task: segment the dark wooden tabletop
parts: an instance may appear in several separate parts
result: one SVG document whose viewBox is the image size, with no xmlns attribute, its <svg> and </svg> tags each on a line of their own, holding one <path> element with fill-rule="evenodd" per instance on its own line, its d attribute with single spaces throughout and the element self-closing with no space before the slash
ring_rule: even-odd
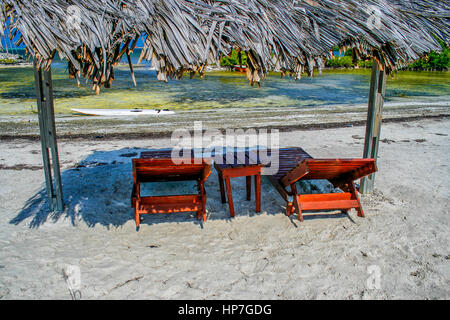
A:
<svg viewBox="0 0 450 320">
<path fill-rule="evenodd" d="M 270 161 L 273 155 L 279 160 L 278 168 L 279 167 L 278 173 L 273 176 L 278 179 L 279 179 L 305 159 L 313 159 L 310 155 L 300 147 L 289 147 L 291 148 L 269 149 L 248 149 L 224 148 L 221 150 L 217 149 L 209 150 L 205 149 L 199 150 L 190 149 L 190 158 L 201 157 L 202 153 L 210 155 L 213 159 L 218 152 L 224 156 L 218 158 L 222 159 L 222 163 L 219 163 L 216 157 L 215 168 L 221 170 L 229 168 L 236 168 L 248 166 L 267 166 L 271 165 Z M 143 151 L 140 156 L 142 158 L 172 158 L 172 149 L 164 149 L 162 150 Z M 278 151 L 278 155 L 273 153 Z M 181 155 L 181 153 L 176 155 Z"/>
</svg>

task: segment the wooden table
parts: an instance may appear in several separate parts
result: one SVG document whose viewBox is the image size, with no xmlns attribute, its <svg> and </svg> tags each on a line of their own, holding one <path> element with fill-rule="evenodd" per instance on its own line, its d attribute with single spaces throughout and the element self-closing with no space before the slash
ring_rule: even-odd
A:
<svg viewBox="0 0 450 320">
<path fill-rule="evenodd" d="M 261 173 L 264 165 L 252 160 L 255 159 L 254 154 L 258 151 L 249 150 L 237 152 L 223 153 L 223 163 L 214 162 L 214 166 L 218 173 L 222 204 L 226 202 L 225 189 L 225 185 L 229 204 L 230 216 L 234 218 L 235 214 L 230 178 L 238 177 L 246 177 L 246 185 L 247 201 L 251 200 L 251 177 L 254 176 L 255 188 L 256 212 L 261 212 Z"/>
</svg>

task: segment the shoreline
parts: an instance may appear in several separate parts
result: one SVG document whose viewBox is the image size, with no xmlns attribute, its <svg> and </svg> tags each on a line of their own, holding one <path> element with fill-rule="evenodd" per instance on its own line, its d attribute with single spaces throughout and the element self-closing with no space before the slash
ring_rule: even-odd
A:
<svg viewBox="0 0 450 320">
<path fill-rule="evenodd" d="M 0 70 L 3 69 L 11 68 L 30 67 L 30 68 L 33 67 L 33 63 L 21 63 L 19 64 L 0 64 Z"/>
<path fill-rule="evenodd" d="M 343 71 L 366 70 L 371 70 L 371 68 L 365 67 L 359 67 L 356 66 L 352 67 L 326 67 L 322 68 L 322 71 Z M 450 68 L 445 69 L 441 70 L 434 69 L 422 70 L 410 68 L 406 68 L 397 69 L 397 73 L 399 71 L 429 72 L 444 73 L 450 72 Z M 33 62 L 19 62 L 21 63 L 4 64 L 0 63 L 0 70 L 4 68 L 25 67 L 33 67 Z M 206 73 L 210 72 L 227 71 L 233 71 L 233 68 L 225 66 L 218 67 L 214 66 L 216 65 L 206 66 L 205 71 Z M 151 65 L 143 63 L 138 64 L 133 62 L 133 68 L 147 68 L 150 70 L 155 70 Z M 128 62 L 119 62 L 116 67 L 128 67 Z M 273 70 L 268 72 L 271 73 L 281 74 L 281 71 Z M 245 76 L 245 73 L 237 71 L 235 70 L 236 74 L 241 74 Z M 55 63 L 63 63 L 68 61 L 59 60 Z M 314 72 L 318 72 L 318 70 L 314 68 Z M 187 74 L 190 72 L 186 71 L 185 73 Z M 285 77 L 289 77 L 287 73 Z M 305 73 L 303 76 L 307 75 Z"/>
<path fill-rule="evenodd" d="M 78 140 L 133 140 L 156 139 L 163 139 L 170 138 L 172 134 L 172 131 L 159 131 L 154 132 L 133 132 L 99 133 L 62 134 L 56 136 L 58 140 L 69 140 L 73 139 Z M 361 120 L 357 121 L 327 122 L 319 123 L 299 124 L 280 126 L 266 125 L 268 126 L 258 126 L 258 129 L 277 130 L 281 132 L 304 131 L 314 131 L 352 127 L 358 127 L 365 126 L 367 121 L 365 120 Z M 393 118 L 383 118 L 382 123 L 405 123 L 429 119 L 447 120 L 450 116 L 450 112 L 445 114 L 439 114 L 415 116 L 408 116 Z M 37 141 L 40 140 L 40 135 L 33 134 L 29 135 L 12 135 L 0 134 L 0 141 L 4 141 L 7 142 L 17 140 Z M 226 129 L 219 129 L 223 134 Z M 194 134 L 192 130 L 189 130 L 190 134 Z"/>
</svg>

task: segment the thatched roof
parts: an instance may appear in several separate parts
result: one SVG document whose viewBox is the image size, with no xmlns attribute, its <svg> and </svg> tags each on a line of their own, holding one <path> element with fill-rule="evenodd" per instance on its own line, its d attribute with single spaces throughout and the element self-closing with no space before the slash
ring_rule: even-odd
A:
<svg viewBox="0 0 450 320">
<path fill-rule="evenodd" d="M 336 45 L 346 49 L 353 48 L 354 57 L 371 57 L 377 59 L 390 70 L 414 60 L 431 50 L 440 50 L 440 46 L 434 36 L 449 44 L 450 26 L 450 7 L 448 1 L 425 0 L 384 0 L 378 1 L 358 0 L 162 0 L 0 0 L 0 36 L 4 31 L 8 17 L 11 34 L 21 33 L 20 38 L 41 67 L 47 68 L 56 50 L 61 57 L 68 59 L 70 73 L 75 76 L 83 74 L 94 81 L 94 87 L 110 84 L 113 79 L 113 66 L 136 45 L 138 38 L 143 37 L 145 44 L 141 58 L 151 60 L 158 71 L 158 80 L 181 76 L 183 71 L 202 72 L 206 63 L 215 63 L 222 54 L 228 55 L 233 47 L 243 50 L 248 54 L 248 77 L 251 82 L 259 82 L 269 70 L 277 69 L 298 77 L 305 71 L 311 74 L 314 67 L 322 67 L 323 59 L 331 56 L 331 48 Z"/>
</svg>

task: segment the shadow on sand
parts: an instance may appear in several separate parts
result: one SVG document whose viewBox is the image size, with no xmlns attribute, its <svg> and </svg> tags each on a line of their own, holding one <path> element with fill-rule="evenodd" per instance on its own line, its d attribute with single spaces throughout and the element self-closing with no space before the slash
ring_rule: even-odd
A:
<svg viewBox="0 0 450 320">
<path fill-rule="evenodd" d="M 133 184 L 131 159 L 138 156 L 143 151 L 148 151 L 152 149 L 125 148 L 111 151 L 96 151 L 75 165 L 61 172 L 63 187 L 65 210 L 60 213 L 50 211 L 45 187 L 30 198 L 16 216 L 9 223 L 18 225 L 26 220 L 30 219 L 29 228 L 38 228 L 47 221 L 56 222 L 62 218 L 70 220 L 74 226 L 82 222 L 91 228 L 100 225 L 110 228 L 122 226 L 129 221 L 134 221 L 134 211 L 132 207 L 130 198 Z M 205 185 L 208 200 L 207 204 L 208 220 L 230 220 L 227 203 L 221 204 L 217 174 L 214 170 Z M 232 182 L 233 197 L 237 216 L 253 216 L 261 214 L 255 212 L 254 194 L 251 201 L 246 201 L 245 178 L 234 178 Z M 262 214 L 279 214 L 285 211 L 285 203 L 279 195 L 266 179 L 262 179 Z M 195 213 L 144 215 L 141 225 L 149 225 L 161 223 L 174 223 L 191 222 L 203 227 L 202 222 L 197 220 Z M 189 193 L 192 187 L 181 184 L 175 188 L 172 183 L 160 183 L 153 187 L 153 191 L 178 194 Z M 351 220 L 350 216 L 343 214 L 311 213 L 304 216 L 305 220 L 320 218 L 340 218 L 347 217 Z M 324 189 L 323 185 L 305 182 L 298 186 L 308 194 L 312 190 Z M 291 221 L 296 228 L 300 223 L 291 217 Z"/>
</svg>

